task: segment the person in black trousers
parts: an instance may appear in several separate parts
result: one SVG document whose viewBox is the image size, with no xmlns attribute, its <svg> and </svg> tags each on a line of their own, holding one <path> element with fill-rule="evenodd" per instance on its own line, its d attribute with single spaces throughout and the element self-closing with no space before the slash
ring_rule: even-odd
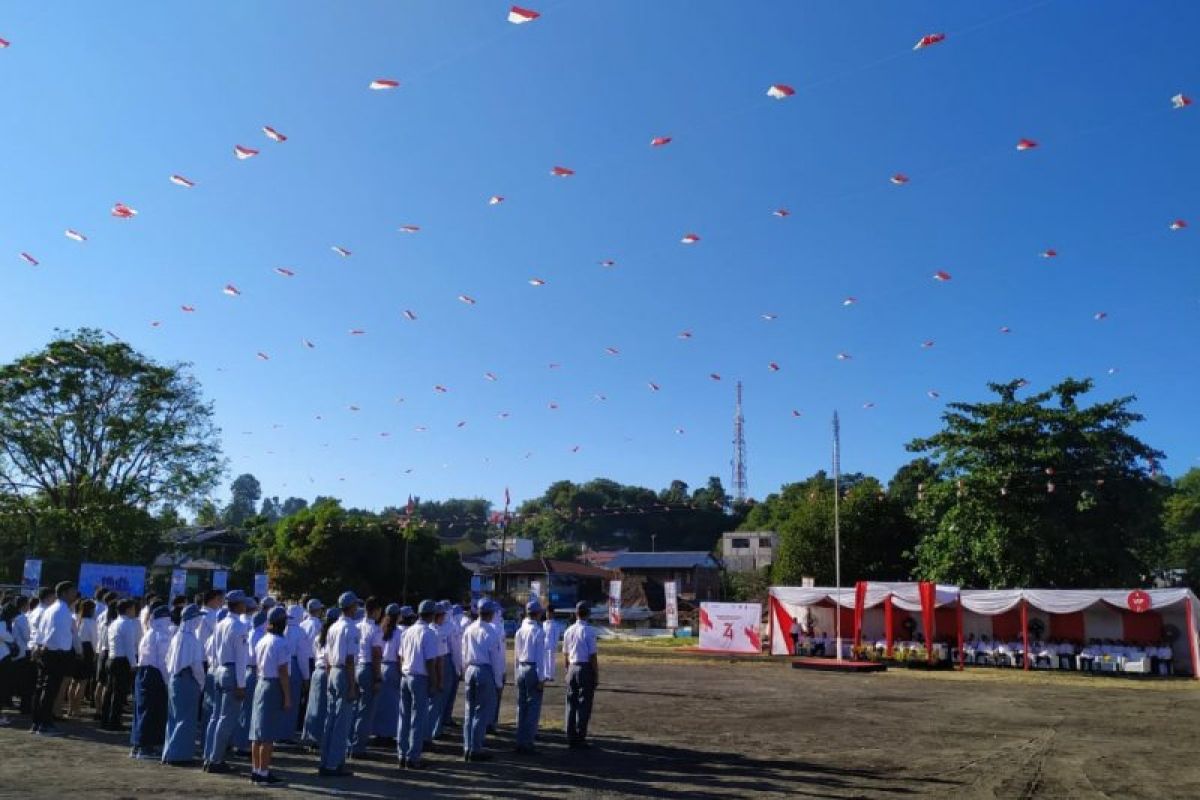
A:
<svg viewBox="0 0 1200 800">
<path fill-rule="evenodd" d="M 117 603 L 119 617 L 107 630 L 109 649 L 109 687 L 101 727 L 107 730 L 122 731 L 127 729 L 123 723 L 124 709 L 132 688 L 134 667 L 137 662 L 137 652 L 140 635 L 140 627 L 137 617 L 137 604 L 131 599 L 126 598 Z"/>
<path fill-rule="evenodd" d="M 72 608 L 76 595 L 75 585 L 70 582 L 61 582 L 55 587 L 56 601 L 44 610 L 38 620 L 35 642 L 35 656 L 38 667 L 38 679 L 34 702 L 33 731 L 44 736 L 56 736 L 61 735 L 54 723 L 53 710 L 63 679 L 74 671 L 77 638 Z"/>
</svg>

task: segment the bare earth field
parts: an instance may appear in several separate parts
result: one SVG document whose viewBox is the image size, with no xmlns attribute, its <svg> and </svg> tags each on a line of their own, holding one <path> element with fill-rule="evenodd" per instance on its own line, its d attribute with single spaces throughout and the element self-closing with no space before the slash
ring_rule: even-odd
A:
<svg viewBox="0 0 1200 800">
<path fill-rule="evenodd" d="M 89 724 L 63 723 L 69 738 L 47 740 L 27 734 L 23 717 L 0 731 L 4 797 L 175 798 L 260 797 L 265 791 L 282 798 L 352 797 L 359 798 L 719 798 L 723 797 L 950 798 L 1200 798 L 1200 731 L 1200 687 L 1187 680 L 1148 681 L 990 670 L 932 674 L 902 670 L 863 676 L 818 674 L 792 670 L 786 661 L 744 661 L 692 656 L 664 649 L 605 642 L 592 733 L 596 749 L 586 752 L 567 751 L 562 736 L 562 686 L 548 686 L 543 716 L 542 755 L 533 758 L 511 754 L 515 688 L 505 690 L 501 735 L 490 739 L 496 761 L 464 765 L 457 741 L 440 744 L 425 773 L 399 772 L 392 753 L 376 751 L 377 760 L 353 763 L 353 779 L 316 778 L 314 757 L 294 750 L 276 754 L 277 773 L 288 780 L 287 788 L 261 789 L 249 785 L 246 764 L 235 762 L 242 776 L 218 776 L 127 759 L 127 735 L 101 732 Z"/>
</svg>

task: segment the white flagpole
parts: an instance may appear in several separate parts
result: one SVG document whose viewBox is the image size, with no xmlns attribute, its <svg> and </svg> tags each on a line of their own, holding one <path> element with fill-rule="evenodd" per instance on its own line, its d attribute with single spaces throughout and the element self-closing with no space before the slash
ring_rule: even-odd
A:
<svg viewBox="0 0 1200 800">
<path fill-rule="evenodd" d="M 832 462 L 834 482 L 834 534 L 835 578 L 837 602 L 837 608 L 835 612 L 835 648 L 837 661 L 842 661 L 842 641 L 840 624 L 842 603 L 842 589 L 840 565 L 840 426 L 836 410 L 833 416 L 833 457 Z"/>
</svg>

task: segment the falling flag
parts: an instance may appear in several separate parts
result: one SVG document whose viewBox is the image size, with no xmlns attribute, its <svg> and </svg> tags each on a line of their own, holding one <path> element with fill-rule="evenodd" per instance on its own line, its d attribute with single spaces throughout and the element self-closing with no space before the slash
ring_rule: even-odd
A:
<svg viewBox="0 0 1200 800">
<path fill-rule="evenodd" d="M 197 309 L 191 305 L 181 305 L 180 310 L 185 313 L 194 313 Z"/>
<path fill-rule="evenodd" d="M 933 275 L 933 279 L 940 282 L 946 282 L 951 280 L 952 276 L 947 272 L 942 270 L 937 270 Z"/>
<path fill-rule="evenodd" d="M 348 257 L 351 255 L 351 251 L 345 248 L 338 246 L 333 246 L 331 249 L 341 257 Z"/>
<path fill-rule="evenodd" d="M 688 245 L 694 244 L 700 241 L 700 237 L 696 234 L 692 233 L 688 233 L 683 236 L 681 240 L 681 243 Z"/>
<path fill-rule="evenodd" d="M 130 219 L 136 216 L 139 213 L 134 209 L 122 203 L 118 202 L 113 205 L 113 206 L 110 212 L 111 216 L 122 219 Z"/>
<path fill-rule="evenodd" d="M 232 297 L 236 297 L 241 295 L 241 291 L 234 285 L 230 283 L 225 285 L 222 291 L 225 294 Z"/>
<path fill-rule="evenodd" d="M 489 198 L 488 203 L 490 205 L 499 205 L 505 201 L 505 197 L 497 195 L 494 195 Z"/>
<path fill-rule="evenodd" d="M 909 177 L 902 173 L 896 173 L 889 179 L 892 184 L 897 185 L 902 185 L 906 184 L 910 181 Z"/>
<path fill-rule="evenodd" d="M 68 229 L 63 233 L 66 237 L 78 242 L 83 242 L 87 240 L 87 237 L 83 234 L 73 229 Z"/>
<path fill-rule="evenodd" d="M 412 321 L 417 321 L 417 315 L 412 311 L 407 309 L 403 311 L 403 315 L 407 320 Z"/>
<path fill-rule="evenodd" d="M 532 10 L 519 7 L 514 5 L 509 11 L 507 19 L 509 23 L 516 24 L 524 24 L 535 20 L 540 17 L 540 13 Z"/>
<path fill-rule="evenodd" d="M 795 91 L 791 86 L 783 84 L 772 84 L 765 93 L 770 97 L 777 100 L 785 99 L 794 95 Z"/>
<path fill-rule="evenodd" d="M 28 263 L 33 266 L 39 266 L 39 261 L 27 252 L 21 252 L 20 257 Z"/>
<path fill-rule="evenodd" d="M 921 37 L 913 48 L 914 51 L 926 48 L 933 45 L 943 42 L 946 38 L 946 33 L 935 33 L 927 35 Z"/>
<path fill-rule="evenodd" d="M 545 285 L 546 281 L 540 278 L 531 278 L 528 282 L 531 286 L 538 287 Z"/>
<path fill-rule="evenodd" d="M 1182 219 L 1176 219 L 1169 225 L 1169 229 L 1173 231 L 1177 231 L 1182 230 L 1188 227 L 1188 223 Z"/>
<path fill-rule="evenodd" d="M 667 136 L 653 137 L 650 143 L 652 147 L 661 147 L 667 145 L 672 141 L 672 137 Z"/>
<path fill-rule="evenodd" d="M 772 214 L 777 217 L 782 218 L 788 217 L 791 213 L 788 209 L 784 208 L 780 208 L 773 211 Z"/>
<path fill-rule="evenodd" d="M 1033 140 L 1025 138 L 1020 138 L 1015 148 L 1019 151 L 1026 151 L 1038 147 L 1038 143 Z"/>
<path fill-rule="evenodd" d="M 566 167 L 558 166 L 554 166 L 551 171 L 550 174 L 557 177 L 569 177 L 575 175 L 574 170 Z"/>
<path fill-rule="evenodd" d="M 194 182 L 183 176 L 178 174 L 172 174 L 169 178 L 170 182 L 184 188 L 194 188 L 196 184 Z"/>
<path fill-rule="evenodd" d="M 850 360 L 853 358 L 849 353 L 841 352 L 836 355 L 837 360 L 843 361 Z"/>
<path fill-rule="evenodd" d="M 279 132 L 270 126 L 263 126 L 262 129 L 263 133 L 269 138 L 276 142 L 280 143 L 285 142 L 288 138 L 287 136 Z"/>
<path fill-rule="evenodd" d="M 258 150 L 240 145 L 236 145 L 234 151 L 236 158 L 240 160 L 245 160 L 256 156 L 260 153 Z"/>
<path fill-rule="evenodd" d="M 476 300 L 469 296 L 464 294 L 460 294 L 457 298 L 462 303 L 472 306 L 476 304 Z"/>
<path fill-rule="evenodd" d="M 420 226 L 410 224 L 400 225 L 399 231 L 403 233 L 410 234 L 416 233 L 420 231 Z"/>
<path fill-rule="evenodd" d="M 1040 254 L 1042 258 L 1050 259 L 1058 256 L 1057 250 L 1051 248 L 1045 250 Z"/>
<path fill-rule="evenodd" d="M 853 296 L 849 296 L 842 301 L 842 305 L 847 307 L 855 304 L 858 302 L 857 298 Z"/>
<path fill-rule="evenodd" d="M 1171 98 L 1172 107 L 1175 109 L 1181 109 L 1191 105 L 1193 101 L 1191 98 L 1182 93 L 1178 93 Z"/>
<path fill-rule="evenodd" d="M 270 360 L 270 356 L 260 350 L 255 356 L 260 360 L 266 361 Z"/>
<path fill-rule="evenodd" d="M 295 277 L 295 272 L 289 268 L 281 267 L 276 267 L 273 271 L 277 274 L 284 277 Z"/>
<path fill-rule="evenodd" d="M 385 79 L 382 78 L 373 80 L 369 85 L 370 90 L 389 90 L 397 88 L 399 85 L 399 81 L 391 79 Z"/>
</svg>

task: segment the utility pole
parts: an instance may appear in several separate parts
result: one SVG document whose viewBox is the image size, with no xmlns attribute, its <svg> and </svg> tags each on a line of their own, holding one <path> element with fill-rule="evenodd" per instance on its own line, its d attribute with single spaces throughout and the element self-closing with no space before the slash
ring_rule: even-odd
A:
<svg viewBox="0 0 1200 800">
<path fill-rule="evenodd" d="M 734 445 L 732 482 L 736 502 L 743 503 L 747 500 L 748 488 L 746 460 L 746 448 L 742 399 L 742 384 L 739 380 L 736 385 L 736 396 L 734 422 Z"/>
<path fill-rule="evenodd" d="M 835 612 L 835 647 L 838 662 L 842 660 L 842 648 L 840 623 L 841 615 L 841 587 L 840 554 L 840 427 L 838 415 L 835 409 L 833 417 L 833 444 L 832 465 L 834 480 L 834 517 L 835 581 L 837 593 L 838 607 Z"/>
</svg>

